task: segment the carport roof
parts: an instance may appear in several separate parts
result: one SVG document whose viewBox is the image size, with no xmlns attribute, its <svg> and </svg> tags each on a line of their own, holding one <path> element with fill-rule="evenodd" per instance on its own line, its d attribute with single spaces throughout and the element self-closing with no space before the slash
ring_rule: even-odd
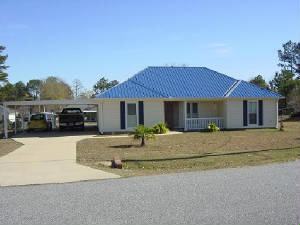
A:
<svg viewBox="0 0 300 225">
<path fill-rule="evenodd" d="M 29 105 L 27 106 L 34 105 L 90 105 L 97 104 L 97 101 L 94 99 L 85 99 L 81 100 L 48 100 L 30 101 L 13 101 L 5 102 L 2 104 L 8 106 L 12 105 L 12 106 L 16 105 L 20 106 L 20 105 L 24 106 Z"/>
</svg>

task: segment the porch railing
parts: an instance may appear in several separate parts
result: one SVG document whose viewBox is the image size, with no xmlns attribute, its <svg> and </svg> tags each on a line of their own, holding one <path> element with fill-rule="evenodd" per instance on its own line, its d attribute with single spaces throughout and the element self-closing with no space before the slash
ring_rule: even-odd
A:
<svg viewBox="0 0 300 225">
<path fill-rule="evenodd" d="M 213 117 L 211 118 L 186 118 L 186 130 L 192 130 L 203 129 L 207 128 L 207 125 L 211 123 L 213 123 L 220 128 L 224 128 L 224 118 L 222 117 Z"/>
</svg>

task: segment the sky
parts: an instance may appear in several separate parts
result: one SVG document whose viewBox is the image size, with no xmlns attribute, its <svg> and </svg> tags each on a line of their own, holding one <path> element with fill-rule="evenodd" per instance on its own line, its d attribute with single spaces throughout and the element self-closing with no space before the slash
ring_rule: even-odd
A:
<svg viewBox="0 0 300 225">
<path fill-rule="evenodd" d="M 5 53 L 8 57 L 6 64 L 11 67 L 7 70 L 9 77 L 9 81 L 14 83 L 20 80 L 26 82 L 31 79 L 43 79 L 49 76 L 58 76 L 70 84 L 75 79 L 80 79 L 86 89 L 90 89 L 102 75 L 110 80 L 115 79 L 122 81 L 149 66 L 180 65 L 185 64 L 189 66 L 204 66 L 238 79 L 247 80 L 259 74 L 268 80 L 272 79 L 275 71 L 279 71 L 277 50 L 288 40 L 299 42 L 300 36 L 300 4 L 298 0 L 264 0 L 254 1 L 240 0 L 155 0 L 47 0 L 43 1 L 39 0 L 0 0 L 0 44 L 6 47 Z"/>
</svg>

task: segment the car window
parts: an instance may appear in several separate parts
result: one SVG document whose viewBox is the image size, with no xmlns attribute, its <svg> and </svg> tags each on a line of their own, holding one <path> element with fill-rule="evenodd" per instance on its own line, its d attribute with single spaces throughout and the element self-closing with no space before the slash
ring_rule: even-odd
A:
<svg viewBox="0 0 300 225">
<path fill-rule="evenodd" d="M 81 110 L 79 109 L 69 108 L 71 109 L 63 109 L 62 113 L 65 114 L 76 114 L 81 113 Z"/>
<path fill-rule="evenodd" d="M 44 120 L 44 118 L 45 118 L 43 114 L 34 114 L 36 115 L 32 115 L 30 120 Z"/>
</svg>

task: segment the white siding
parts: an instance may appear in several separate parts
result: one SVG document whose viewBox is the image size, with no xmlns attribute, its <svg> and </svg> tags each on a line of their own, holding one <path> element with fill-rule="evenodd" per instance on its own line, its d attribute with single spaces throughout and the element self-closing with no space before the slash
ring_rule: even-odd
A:
<svg viewBox="0 0 300 225">
<path fill-rule="evenodd" d="M 263 127 L 277 127 L 277 118 L 278 120 L 277 111 L 277 100 L 264 100 L 263 103 Z"/>
<path fill-rule="evenodd" d="M 144 125 L 150 127 L 158 123 L 163 123 L 164 121 L 164 102 L 162 101 L 144 101 Z"/>
<path fill-rule="evenodd" d="M 217 117 L 218 115 L 218 104 L 215 102 L 199 102 L 198 107 L 199 107 L 198 112 L 199 110 L 199 117 L 205 118 L 210 117 Z"/>
<path fill-rule="evenodd" d="M 225 115 L 225 122 L 226 128 L 230 129 L 239 128 L 273 128 L 277 127 L 277 100 L 263 100 L 263 126 L 255 125 L 253 125 L 243 126 L 243 100 L 227 100 L 227 102 L 225 105 L 226 112 Z"/>
<path fill-rule="evenodd" d="M 99 131 L 108 132 L 122 132 L 131 130 L 133 129 L 127 129 L 121 130 L 120 127 L 120 102 L 118 101 L 111 101 L 113 102 L 108 102 L 100 103 L 99 110 L 99 114 L 98 119 L 100 124 L 100 128 Z M 144 122 L 145 126 L 152 126 L 158 123 L 160 123 L 164 122 L 164 102 L 162 101 L 144 101 Z M 127 103 L 131 102 L 134 103 L 138 104 L 138 101 L 124 101 Z M 102 123 L 101 121 L 101 117 L 100 115 L 102 112 Z M 103 109 L 101 108 L 103 105 Z M 137 117 L 138 120 L 138 115 Z M 138 110 L 137 113 L 138 114 Z"/>
<path fill-rule="evenodd" d="M 114 132 L 121 131 L 120 126 L 120 102 L 104 102 L 102 111 L 99 112 L 102 113 L 103 120 L 102 118 L 102 128 L 104 132 Z M 100 127 L 101 125 L 101 120 L 100 122 Z"/>
<path fill-rule="evenodd" d="M 226 107 L 226 123 L 225 123 L 228 129 L 239 128 L 244 128 L 243 125 L 243 101 L 241 100 L 228 100 L 225 109 Z"/>
</svg>

